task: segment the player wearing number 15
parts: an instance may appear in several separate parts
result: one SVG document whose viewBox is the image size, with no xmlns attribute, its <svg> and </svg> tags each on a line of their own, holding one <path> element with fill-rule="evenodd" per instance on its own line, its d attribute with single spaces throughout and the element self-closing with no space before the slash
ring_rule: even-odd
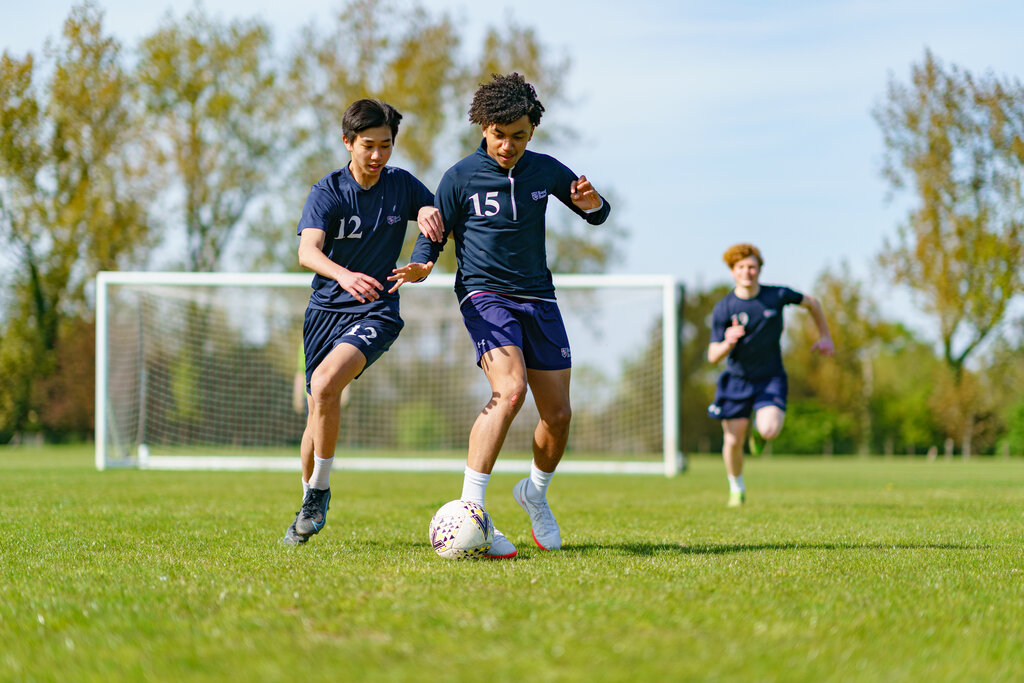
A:
<svg viewBox="0 0 1024 683">
<path fill-rule="evenodd" d="M 475 92 L 469 111 L 470 122 L 481 126 L 483 140 L 476 152 L 458 162 L 443 175 L 435 200 L 442 213 L 443 229 L 422 226 L 411 261 L 432 263 L 450 234 L 454 242 L 457 264 L 455 289 L 465 324 L 476 349 L 476 360 L 491 385 L 492 395 L 471 429 L 461 499 L 482 504 L 490 475 L 511 423 L 523 404 L 529 386 L 541 417 L 534 433 L 532 473 L 513 487 L 513 498 L 530 516 L 534 542 L 546 551 L 561 547 L 561 533 L 547 502 L 547 486 L 566 448 L 571 411 L 569 396 L 571 353 L 545 256 L 545 213 L 549 197 L 554 197 L 593 226 L 604 222 L 611 209 L 585 176 L 578 176 L 555 158 L 526 150 L 544 110 L 532 85 L 516 73 L 495 77 Z M 496 528 L 488 556 L 506 558 L 516 555 L 516 547 Z M 427 275 L 413 264 L 395 272 L 411 279 Z"/>
<path fill-rule="evenodd" d="M 342 116 L 342 139 L 352 158 L 347 165 L 326 175 L 312 187 L 304 206 L 297 230 L 300 240 L 298 251 L 299 264 L 315 272 L 303 327 L 306 385 L 310 408 L 308 420 L 313 442 L 312 464 L 303 462 L 303 504 L 283 540 L 288 545 L 303 543 L 324 526 L 330 497 L 329 477 L 340 425 L 339 397 L 346 386 L 389 349 L 404 325 L 399 313 L 398 289 L 406 280 L 392 277 L 394 284 L 385 288 L 396 267 L 409 219 L 425 225 L 441 222 L 430 191 L 406 170 L 388 166 L 402 115 L 389 105 L 378 100 L 364 99 L 354 102 Z"/>
</svg>

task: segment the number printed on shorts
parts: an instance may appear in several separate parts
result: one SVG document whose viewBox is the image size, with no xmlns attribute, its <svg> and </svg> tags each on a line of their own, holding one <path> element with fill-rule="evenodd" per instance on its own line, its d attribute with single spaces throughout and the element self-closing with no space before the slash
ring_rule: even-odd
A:
<svg viewBox="0 0 1024 683">
<path fill-rule="evenodd" d="M 362 340 L 366 344 L 371 344 L 373 339 L 374 339 L 379 335 L 375 328 L 356 323 L 349 331 L 345 333 L 345 336 L 355 336 Z"/>
</svg>

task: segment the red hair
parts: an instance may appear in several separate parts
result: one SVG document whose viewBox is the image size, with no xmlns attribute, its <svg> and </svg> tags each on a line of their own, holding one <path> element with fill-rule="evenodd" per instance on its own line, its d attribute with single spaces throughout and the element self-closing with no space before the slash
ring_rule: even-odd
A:
<svg viewBox="0 0 1024 683">
<path fill-rule="evenodd" d="M 730 269 L 739 261 L 752 256 L 758 261 L 759 266 L 763 266 L 764 262 L 759 249 L 754 245 L 747 243 L 739 243 L 728 248 L 723 255 L 723 259 Z"/>
</svg>

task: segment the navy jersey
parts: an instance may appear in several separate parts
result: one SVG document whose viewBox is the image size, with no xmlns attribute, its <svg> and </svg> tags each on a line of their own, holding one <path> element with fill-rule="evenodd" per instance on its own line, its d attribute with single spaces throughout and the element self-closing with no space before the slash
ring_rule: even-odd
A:
<svg viewBox="0 0 1024 683">
<path fill-rule="evenodd" d="M 445 173 L 438 187 L 435 202 L 441 213 L 445 229 L 444 243 L 438 244 L 420 234 L 413 252 L 411 262 L 435 261 L 450 236 L 454 240 L 458 267 L 455 290 L 460 302 L 471 292 L 482 291 L 549 299 L 555 298 L 551 275 L 547 266 L 545 218 L 548 197 L 552 195 L 592 225 L 604 223 L 611 208 L 606 200 L 599 209 L 588 214 L 571 203 L 570 184 L 579 177 L 560 162 L 548 155 L 526 151 L 512 170 L 506 170 L 487 154 L 485 140 L 475 153 L 458 162 Z"/>
<path fill-rule="evenodd" d="M 780 342 L 783 329 L 783 308 L 790 304 L 800 304 L 803 300 L 803 294 L 789 288 L 780 286 L 762 285 L 756 297 L 749 299 L 741 299 L 732 291 L 715 305 L 712 315 L 711 342 L 724 342 L 726 328 L 731 326 L 734 315 L 745 328 L 745 332 L 728 356 L 726 370 L 730 374 L 752 380 L 756 380 L 784 374 Z"/>
<path fill-rule="evenodd" d="M 419 208 L 433 204 L 433 195 L 418 179 L 403 169 L 388 166 L 384 168 L 378 181 L 370 189 L 364 189 L 355 181 L 347 166 L 330 173 L 316 183 L 307 197 L 297 229 L 299 235 L 305 227 L 326 231 L 323 249 L 328 258 L 349 270 L 369 275 L 385 286 L 377 301 L 360 304 L 334 280 L 317 274 L 313 277 L 309 307 L 322 310 L 343 310 L 351 312 L 398 306 L 398 293 L 388 294 L 386 290 L 390 288 L 387 278 L 396 266 L 409 220 L 415 220 Z"/>
</svg>

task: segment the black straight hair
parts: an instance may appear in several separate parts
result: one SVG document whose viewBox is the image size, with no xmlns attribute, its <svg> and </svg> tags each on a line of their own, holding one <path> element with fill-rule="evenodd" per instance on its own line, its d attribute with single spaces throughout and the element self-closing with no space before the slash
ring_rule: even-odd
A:
<svg viewBox="0 0 1024 683">
<path fill-rule="evenodd" d="M 370 128 L 385 126 L 390 128 L 393 143 L 397 137 L 399 126 L 402 116 L 394 107 L 378 99 L 371 99 L 367 98 L 355 101 L 345 111 L 342 121 L 342 128 L 343 136 L 351 143 L 359 133 Z"/>
</svg>

